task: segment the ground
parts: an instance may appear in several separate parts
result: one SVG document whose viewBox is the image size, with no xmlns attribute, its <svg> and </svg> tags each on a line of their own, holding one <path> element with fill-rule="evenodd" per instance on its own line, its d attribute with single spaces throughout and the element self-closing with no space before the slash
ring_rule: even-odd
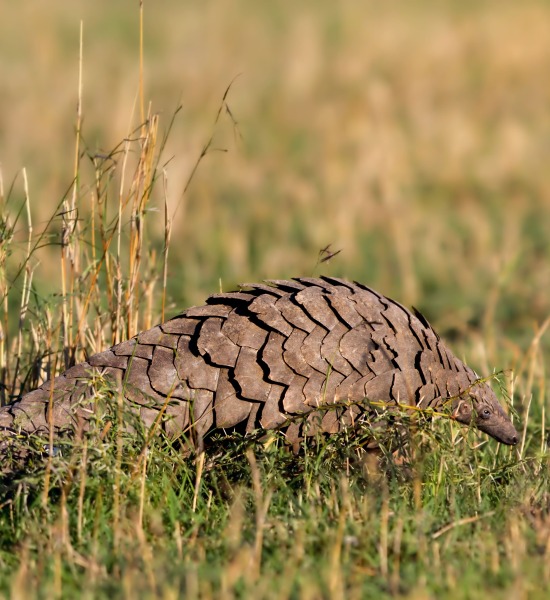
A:
<svg viewBox="0 0 550 600">
<path fill-rule="evenodd" d="M 65 451 L 0 485 L 0 592 L 11 597 L 72 597 L 81 589 L 91 597 L 159 597 L 350 598 L 403 596 L 412 598 L 547 597 L 550 585 L 550 535 L 546 417 L 550 267 L 550 191 L 548 182 L 550 9 L 545 2 L 329 2 L 143 3 L 143 12 L 133 3 L 51 1 L 30 11 L 18 2 L 5 7 L 0 25 L 1 98 L 0 375 L 4 402 L 69 365 L 240 282 L 318 274 L 355 278 L 424 313 L 457 355 L 485 377 L 497 373 L 492 385 L 518 424 L 522 441 L 512 450 L 443 419 L 417 424 L 405 462 L 386 454 L 376 473 L 366 471 L 361 434 L 315 440 L 294 456 L 277 437 L 248 445 L 237 439 L 226 440 L 208 454 L 203 467 L 170 444 L 142 433 L 124 437 L 114 425 L 100 443 Z"/>
</svg>

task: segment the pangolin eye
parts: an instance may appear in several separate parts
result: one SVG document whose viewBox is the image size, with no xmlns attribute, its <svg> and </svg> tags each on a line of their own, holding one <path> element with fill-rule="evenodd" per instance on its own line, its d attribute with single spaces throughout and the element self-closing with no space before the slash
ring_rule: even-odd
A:
<svg viewBox="0 0 550 600">
<path fill-rule="evenodd" d="M 483 419 L 487 419 L 490 417 L 491 413 L 491 412 L 488 408 L 484 408 L 481 412 L 480 415 Z"/>
</svg>

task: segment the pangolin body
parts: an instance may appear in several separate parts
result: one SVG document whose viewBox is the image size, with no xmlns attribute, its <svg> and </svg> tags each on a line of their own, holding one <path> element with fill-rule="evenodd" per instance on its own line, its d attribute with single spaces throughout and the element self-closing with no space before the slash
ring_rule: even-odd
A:
<svg viewBox="0 0 550 600">
<path fill-rule="evenodd" d="M 242 291 L 212 295 L 203 306 L 190 308 L 174 318 L 92 357 L 0 409 L 0 428 L 7 432 L 48 433 L 51 424 L 55 433 L 76 428 L 82 429 L 94 414 L 98 391 L 107 381 L 149 428 L 162 412 L 162 426 L 170 436 L 185 435 L 200 445 L 209 432 L 237 427 L 246 432 L 258 429 L 282 428 L 293 445 L 308 431 L 336 432 L 370 409 L 368 400 L 437 409 L 446 404 L 460 423 L 472 424 L 505 444 L 517 444 L 518 434 L 490 387 L 452 353 L 422 316 L 363 285 L 329 277 L 270 282 L 243 286 Z M 326 410 L 327 406 L 337 404 L 338 409 Z"/>
</svg>

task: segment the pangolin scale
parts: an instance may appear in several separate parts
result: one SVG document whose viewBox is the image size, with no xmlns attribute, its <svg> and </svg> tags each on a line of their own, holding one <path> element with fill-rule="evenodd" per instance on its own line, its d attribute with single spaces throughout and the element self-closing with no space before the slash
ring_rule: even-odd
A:
<svg viewBox="0 0 550 600">
<path fill-rule="evenodd" d="M 444 403 L 460 423 L 473 424 L 502 443 L 514 445 L 519 435 L 488 384 L 451 353 L 423 316 L 363 285 L 325 276 L 243 285 L 241 291 L 211 295 L 203 306 L 190 308 L 174 318 L 93 356 L 0 409 L 0 427 L 5 433 L 48 433 L 52 424 L 55 432 L 86 429 L 96 410 L 99 390 L 107 381 L 149 428 L 162 413 L 161 425 L 169 436 L 184 435 L 200 448 L 211 431 L 238 428 L 246 432 L 281 428 L 292 445 L 313 432 L 334 433 L 358 419 L 369 407 L 369 401 L 440 409 Z"/>
</svg>

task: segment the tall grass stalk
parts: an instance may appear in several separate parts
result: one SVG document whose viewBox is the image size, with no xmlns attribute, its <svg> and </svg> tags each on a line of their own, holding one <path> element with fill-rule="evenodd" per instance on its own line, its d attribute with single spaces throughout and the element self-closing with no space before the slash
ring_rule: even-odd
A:
<svg viewBox="0 0 550 600">
<path fill-rule="evenodd" d="M 320 248 L 343 248 L 329 263 L 318 261 L 317 270 L 360 279 L 406 301 L 417 300 L 461 354 L 473 358 L 485 378 L 505 368 L 503 388 L 522 433 L 520 448 L 506 448 L 441 416 L 405 411 L 398 417 L 415 432 L 398 459 L 388 443 L 375 458 L 364 447 L 370 432 L 357 428 L 329 438 L 312 437 L 293 454 L 278 433 L 243 438 L 223 435 L 196 459 L 186 454 L 184 441 L 164 438 L 159 417 L 150 430 L 122 427 L 128 409 L 120 396 L 113 399 L 112 418 L 93 444 L 85 439 L 57 446 L 52 436 L 23 474 L 0 478 L 0 595 L 15 597 L 100 597 L 273 598 L 423 598 L 546 597 L 550 592 L 550 477 L 547 442 L 548 275 L 544 224 L 549 216 L 547 186 L 542 172 L 547 92 L 538 70 L 547 63 L 546 37 L 532 34 L 528 45 L 516 30 L 517 19 L 540 32 L 547 10 L 531 2 L 526 9 L 505 3 L 499 12 L 472 6 L 456 8 L 458 21 L 439 17 L 441 8 L 404 8 L 398 15 L 385 5 L 367 19 L 359 3 L 319 4 L 313 14 L 308 7 L 286 7 L 292 19 L 271 6 L 268 20 L 283 38 L 270 47 L 272 32 L 262 30 L 244 77 L 226 87 L 204 137 L 204 94 L 199 113 L 178 107 L 171 116 L 147 103 L 146 24 L 162 16 L 160 6 L 146 13 L 140 1 L 138 80 L 121 140 L 102 149 L 106 137 L 95 133 L 91 106 L 101 78 L 87 45 L 98 30 L 80 20 L 74 145 L 64 167 L 65 188 L 52 205 L 42 201 L 42 181 L 33 178 L 41 165 L 31 162 L 6 190 L 0 170 L 0 379 L 3 404 L 78 361 L 170 316 L 174 297 L 180 303 L 251 277 L 279 277 L 309 273 Z M 261 119 L 254 125 L 248 113 L 242 136 L 227 95 L 232 91 L 241 112 L 261 105 Z M 243 40 L 268 9 L 241 10 Z M 192 104 L 211 84 L 199 63 L 189 98 Z M 168 138 L 178 115 L 184 117 L 184 147 Z M 278 67 L 282 79 L 272 87 L 254 77 Z M 181 27 L 192 21 L 183 8 L 173 5 L 171 19 Z M 210 17 L 224 33 L 229 9 L 220 6 Z M 48 168 L 60 153 L 56 144 L 41 153 Z M 106 130 L 118 131 L 116 109 L 104 116 Z M 170 164 L 175 146 L 184 154 L 185 169 Z M 213 34 L 214 44 L 221 38 L 238 51 L 242 40 Z M 41 140 L 41 128 L 36 126 L 20 138 Z M 364 52 L 365 30 L 382 34 L 370 36 L 369 53 Z M 189 64 L 178 56 L 178 68 L 188 73 Z M 237 138 L 240 152 L 213 152 L 232 148 Z M 98 380 L 98 396 L 110 397 Z"/>
</svg>

